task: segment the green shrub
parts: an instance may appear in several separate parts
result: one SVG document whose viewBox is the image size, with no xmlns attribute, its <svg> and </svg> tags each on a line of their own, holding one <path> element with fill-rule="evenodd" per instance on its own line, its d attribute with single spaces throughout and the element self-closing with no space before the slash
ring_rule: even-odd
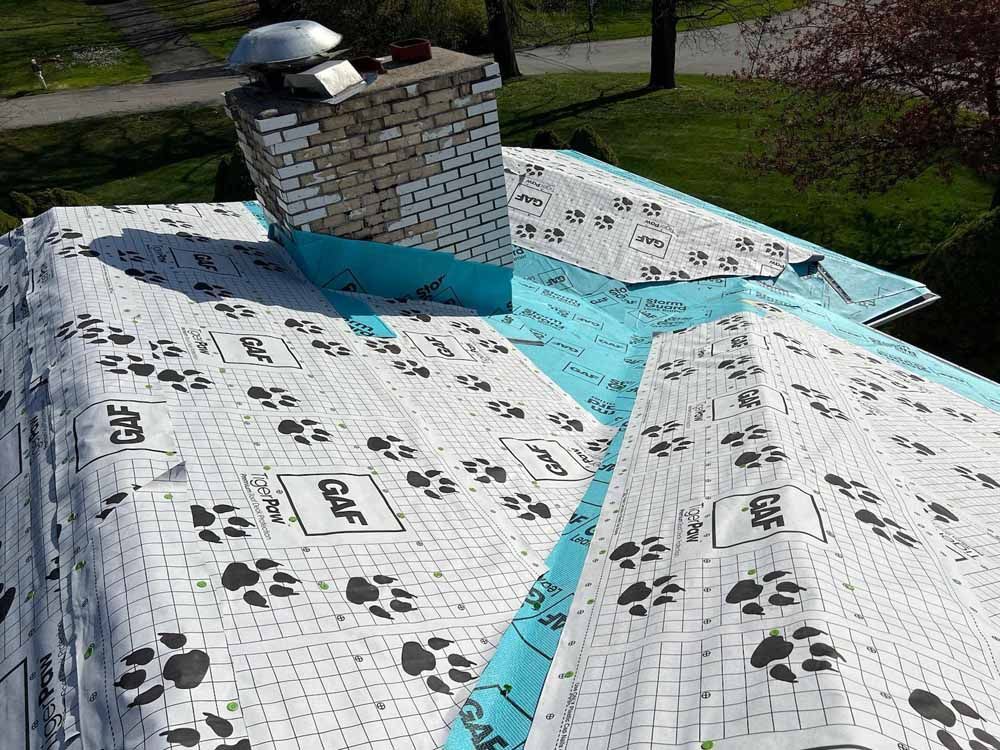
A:
<svg viewBox="0 0 1000 750">
<path fill-rule="evenodd" d="M 95 201 L 85 194 L 75 191 L 58 188 L 48 188 L 27 192 L 11 191 L 9 197 L 16 216 L 23 218 L 37 216 L 54 207 L 79 206 L 94 205 Z"/>
<path fill-rule="evenodd" d="M 0 211 L 0 235 L 5 234 L 20 225 L 20 220 L 1 210 Z"/>
<path fill-rule="evenodd" d="M 531 142 L 531 147 L 538 149 L 546 149 L 561 150 L 569 148 L 569 144 L 553 131 L 548 129 L 542 129 L 537 131 Z"/>
<path fill-rule="evenodd" d="M 214 201 L 221 202 L 245 201 L 255 199 L 255 189 L 241 151 L 238 146 L 234 146 L 232 152 L 221 159 L 218 165 L 215 182 Z"/>
<path fill-rule="evenodd" d="M 996 325 L 994 273 L 1000 256 L 1000 208 L 987 212 L 959 227 L 925 258 L 913 267 L 912 274 L 942 298 L 926 309 L 912 314 L 894 324 L 891 331 L 906 340 L 964 366 L 994 378 L 1000 373 L 1000 326 Z"/>
<path fill-rule="evenodd" d="M 573 149 L 599 160 L 612 165 L 618 165 L 617 157 L 612 149 L 596 131 L 588 124 L 575 130 L 572 134 L 569 145 Z"/>
</svg>

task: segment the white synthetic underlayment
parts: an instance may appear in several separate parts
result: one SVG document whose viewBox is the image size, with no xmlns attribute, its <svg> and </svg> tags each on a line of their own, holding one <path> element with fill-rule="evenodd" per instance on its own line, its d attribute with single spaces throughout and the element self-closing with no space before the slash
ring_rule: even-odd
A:
<svg viewBox="0 0 1000 750">
<path fill-rule="evenodd" d="M 610 434 L 487 324 L 460 307 L 366 299 L 396 337 L 358 337 L 241 204 L 56 209 L 29 223 L 22 242 L 0 247 L 0 282 L 10 314 L 0 322 L 0 364 L 6 401 L 0 415 L 0 506 L 3 510 L 3 582 L 0 678 L 6 748 L 45 747 L 50 740 L 88 749 L 191 747 L 215 750 L 358 747 L 431 748 L 441 745 L 451 722 L 586 487 Z"/>
</svg>

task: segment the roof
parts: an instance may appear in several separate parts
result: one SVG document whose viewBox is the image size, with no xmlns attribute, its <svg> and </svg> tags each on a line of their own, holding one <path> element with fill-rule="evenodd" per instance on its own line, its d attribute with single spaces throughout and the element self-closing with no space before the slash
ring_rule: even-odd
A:
<svg viewBox="0 0 1000 750">
<path fill-rule="evenodd" d="M 59 741 L 84 747 L 304 748 L 309 747 L 739 747 L 752 740 L 798 747 L 926 747 L 991 736 L 997 729 L 992 522 L 1000 490 L 1000 387 L 865 325 L 932 297 L 919 284 L 868 269 L 659 188 L 657 204 L 763 243 L 787 243 L 787 255 L 770 280 L 736 274 L 680 282 L 624 283 L 607 263 L 635 264 L 633 255 L 576 251 L 569 224 L 557 252 L 525 241 L 514 270 L 456 262 L 442 254 L 295 232 L 270 239 L 253 206 L 230 204 L 53 209 L 0 242 L 0 294 L 9 311 L 0 324 L 0 500 L 4 509 L 0 699 L 15 748 Z M 616 198 L 650 202 L 655 187 L 619 172 L 596 190 L 595 164 L 566 153 L 549 156 L 555 200 L 575 200 L 589 220 Z M 671 248 L 657 265 L 669 274 L 688 253 L 684 226 L 674 221 Z M 514 151 L 508 160 L 512 194 L 527 185 L 528 155 Z M 861 300 L 834 288 L 874 289 Z"/>
</svg>

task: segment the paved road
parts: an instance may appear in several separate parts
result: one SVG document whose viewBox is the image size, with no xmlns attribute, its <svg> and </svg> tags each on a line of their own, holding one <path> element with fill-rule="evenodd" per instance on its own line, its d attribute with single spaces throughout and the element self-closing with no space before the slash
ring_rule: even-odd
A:
<svg viewBox="0 0 1000 750">
<path fill-rule="evenodd" d="M 160 76 L 180 71 L 215 65 L 214 58 L 179 29 L 172 20 L 156 11 L 143 0 L 121 0 L 115 3 L 98 5 L 113 26 L 119 31 L 129 45 L 141 54 L 151 71 L 154 82 Z"/>
<path fill-rule="evenodd" d="M 244 77 L 223 76 L 195 78 L 168 82 L 114 86 L 52 92 L 47 94 L 0 101 L 0 130 L 57 123 L 75 119 L 148 111 L 191 105 L 221 105 L 223 92 L 244 82 Z M 649 41 L 647 37 L 555 47 L 539 48 L 518 53 L 521 71 L 526 74 L 575 71 L 644 72 L 649 69 Z M 715 28 L 712 41 L 698 40 L 684 34 L 678 50 L 678 71 L 683 73 L 727 74 L 742 67 L 737 51 L 744 47 L 736 25 Z"/>
</svg>

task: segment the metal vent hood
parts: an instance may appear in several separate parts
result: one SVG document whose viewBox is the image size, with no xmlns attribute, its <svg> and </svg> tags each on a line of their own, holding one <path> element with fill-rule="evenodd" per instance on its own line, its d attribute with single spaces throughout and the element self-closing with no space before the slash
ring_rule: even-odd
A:
<svg viewBox="0 0 1000 750">
<path fill-rule="evenodd" d="M 273 24 L 249 31 L 240 40 L 228 60 L 229 66 L 244 72 L 255 71 L 259 72 L 289 70 L 302 70 L 329 59 L 331 51 L 340 44 L 343 36 L 320 24 L 309 20 L 297 20 Z"/>
</svg>

